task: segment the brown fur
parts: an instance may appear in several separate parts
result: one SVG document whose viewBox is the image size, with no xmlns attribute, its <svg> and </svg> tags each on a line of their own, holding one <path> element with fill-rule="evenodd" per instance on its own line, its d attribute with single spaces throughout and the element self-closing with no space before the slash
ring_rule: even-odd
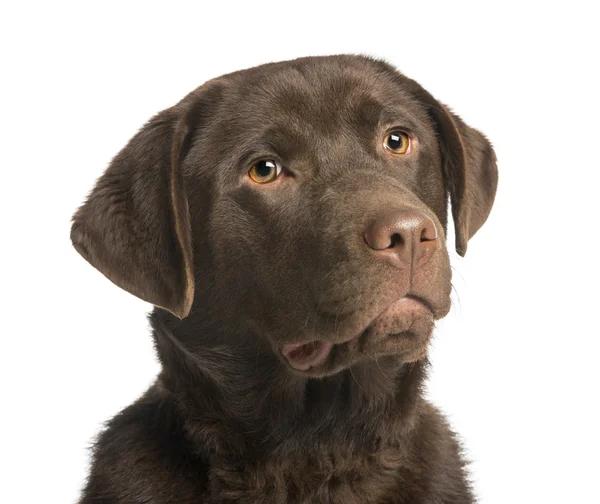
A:
<svg viewBox="0 0 600 504">
<path fill-rule="evenodd" d="M 149 317 L 162 370 L 154 385 L 136 402 L 112 419 L 97 441 L 82 504 L 169 503 L 473 503 L 458 442 L 440 413 L 421 396 L 427 369 L 427 348 L 435 320 L 448 313 L 451 275 L 444 240 L 449 196 L 455 221 L 457 250 L 464 255 L 468 240 L 485 221 L 493 203 L 497 179 L 494 153 L 489 142 L 418 85 L 385 63 L 358 55 L 305 58 L 260 66 L 211 80 L 153 119 L 118 154 L 74 218 L 72 237 L 76 250 L 117 285 L 158 306 Z M 368 249 L 361 236 L 367 224 L 388 209 L 408 209 L 431 220 L 441 237 L 439 246 L 423 267 L 394 268 Z M 283 346 L 310 339 L 335 343 L 324 365 L 304 373 L 291 368 L 280 352 Z M 381 139 L 390 125 L 409 129 L 416 143 L 409 156 L 391 156 L 381 148 Z M 252 162 L 266 157 L 281 161 L 287 175 L 265 186 L 252 183 L 246 173 Z M 396 300 L 404 296 L 420 300 L 428 315 L 418 310 L 381 322 L 372 321 Z M 389 327 L 402 325 L 397 335 Z"/>
</svg>

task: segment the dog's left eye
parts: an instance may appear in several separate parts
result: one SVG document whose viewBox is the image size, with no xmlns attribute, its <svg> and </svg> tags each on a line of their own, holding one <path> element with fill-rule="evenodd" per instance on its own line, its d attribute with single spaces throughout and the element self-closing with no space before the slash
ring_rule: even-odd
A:
<svg viewBox="0 0 600 504">
<path fill-rule="evenodd" d="M 410 147 L 410 139 L 407 133 L 403 131 L 397 130 L 391 132 L 387 134 L 384 140 L 384 148 L 396 154 L 403 154 L 407 153 Z"/>
<path fill-rule="evenodd" d="M 248 173 L 251 179 L 255 182 L 262 184 L 268 183 L 274 181 L 278 177 L 282 170 L 281 164 L 273 160 L 268 159 L 259 161 L 252 165 Z"/>
</svg>

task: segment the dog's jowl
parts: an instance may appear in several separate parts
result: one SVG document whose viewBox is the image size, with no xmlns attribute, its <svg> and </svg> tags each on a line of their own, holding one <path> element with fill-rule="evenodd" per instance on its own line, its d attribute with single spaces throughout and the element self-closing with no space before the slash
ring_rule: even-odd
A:
<svg viewBox="0 0 600 504">
<path fill-rule="evenodd" d="M 468 241 L 485 222 L 493 204 L 497 181 L 495 156 L 489 141 L 416 83 L 384 62 L 357 55 L 305 58 L 261 66 L 212 79 L 149 121 L 113 160 L 73 219 L 72 242 L 81 255 L 115 284 L 156 306 L 149 319 L 162 369 L 155 382 L 143 396 L 112 419 L 97 440 L 81 504 L 187 503 L 472 503 L 473 499 L 459 443 L 440 413 L 422 397 L 429 343 L 436 320 L 449 313 L 451 277 L 447 246 L 465 255 Z M 446 244 L 448 207 L 452 210 L 456 244 Z"/>
</svg>

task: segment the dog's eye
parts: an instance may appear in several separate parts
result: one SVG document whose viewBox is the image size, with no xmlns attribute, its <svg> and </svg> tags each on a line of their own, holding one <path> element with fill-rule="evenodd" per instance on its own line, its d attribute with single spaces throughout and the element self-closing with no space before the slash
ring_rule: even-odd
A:
<svg viewBox="0 0 600 504">
<path fill-rule="evenodd" d="M 384 148 L 396 154 L 403 154 L 407 153 L 410 147 L 410 140 L 409 135 L 402 131 L 397 130 L 393 131 L 386 136 L 384 142 Z"/>
<path fill-rule="evenodd" d="M 281 164 L 273 160 L 268 159 L 259 161 L 252 165 L 248 173 L 251 179 L 255 182 L 262 184 L 272 182 L 278 177 L 282 170 Z"/>
</svg>

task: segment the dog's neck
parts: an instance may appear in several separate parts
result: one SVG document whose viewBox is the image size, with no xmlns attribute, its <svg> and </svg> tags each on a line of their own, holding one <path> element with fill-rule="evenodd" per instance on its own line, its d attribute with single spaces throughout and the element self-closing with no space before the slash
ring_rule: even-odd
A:
<svg viewBox="0 0 600 504">
<path fill-rule="evenodd" d="M 157 351 L 163 366 L 159 381 L 166 392 L 172 396 L 184 418 L 188 433 L 202 450 L 234 458 L 262 454 L 301 452 L 307 443 L 318 444 L 333 453 L 346 450 L 376 450 L 381 443 L 394 443 L 412 426 L 421 402 L 421 389 L 427 366 L 426 360 L 404 365 L 394 357 L 365 360 L 332 376 L 312 379 L 294 374 L 267 348 L 261 348 L 254 338 L 239 338 L 237 344 L 217 344 L 218 338 L 194 338 L 205 343 L 193 346 L 183 342 L 178 333 L 178 325 L 161 311 L 155 311 L 151 317 Z M 220 338 L 220 341 L 237 341 L 230 338 Z"/>
</svg>

